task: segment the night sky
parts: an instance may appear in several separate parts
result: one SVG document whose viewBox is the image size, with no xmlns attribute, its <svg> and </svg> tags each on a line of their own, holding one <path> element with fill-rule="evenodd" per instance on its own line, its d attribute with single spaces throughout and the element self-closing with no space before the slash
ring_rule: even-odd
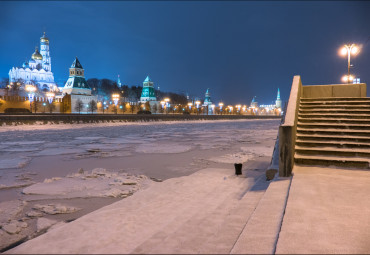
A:
<svg viewBox="0 0 370 255">
<path fill-rule="evenodd" d="M 8 77 L 8 71 L 14 66 L 21 66 L 24 61 L 30 58 L 44 30 L 49 38 L 53 71 L 55 79 L 59 86 L 63 86 L 68 77 L 68 69 L 77 55 L 84 68 L 86 78 L 107 78 L 115 80 L 119 73 L 123 84 L 132 85 L 141 85 L 147 74 L 162 91 L 188 92 L 190 96 L 204 97 L 205 90 L 210 87 L 211 99 L 217 103 L 221 100 L 228 104 L 249 104 L 253 96 L 257 96 L 257 101 L 261 104 L 271 104 L 276 98 L 277 89 L 280 88 L 283 102 L 288 99 L 293 76 L 300 74 L 304 85 L 341 83 L 341 76 L 347 73 L 347 59 L 338 55 L 339 48 L 346 43 L 356 43 L 362 45 L 361 53 L 352 59 L 353 73 L 365 83 L 370 81 L 370 2 L 366 1 L 353 2 L 339 1 L 320 2 L 316 1 L 257 2 L 249 1 L 228 2 L 224 1 L 185 2 L 177 1 L 119 1 L 107 2 L 103 1 L 77 2 L 70 1 L 10 2 L 0 1 L 0 29 L 1 33 L 0 48 L 0 77 Z"/>
</svg>

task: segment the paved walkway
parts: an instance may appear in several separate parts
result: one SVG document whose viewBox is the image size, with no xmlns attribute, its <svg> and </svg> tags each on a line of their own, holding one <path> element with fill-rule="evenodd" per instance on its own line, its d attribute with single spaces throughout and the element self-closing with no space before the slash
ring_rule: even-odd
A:
<svg viewBox="0 0 370 255">
<path fill-rule="evenodd" d="M 270 254 L 275 253 L 370 253 L 370 175 L 370 171 L 346 170 L 330 168 L 295 167 L 293 178 L 280 178 L 267 183 L 263 171 L 248 170 L 248 178 L 235 176 L 230 169 L 205 169 L 188 176 L 170 179 L 153 185 L 136 193 L 132 196 L 82 217 L 73 222 L 58 227 L 41 236 L 8 251 L 8 253 L 169 253 L 230 253 L 234 254 L 259 253 Z"/>
<path fill-rule="evenodd" d="M 323 254 L 330 253 L 348 253 L 346 254 L 359 253 L 361 254 L 370 253 L 370 171 L 334 169 L 334 168 L 301 167 L 294 166 L 294 175 L 289 193 L 289 197 L 277 246 L 276 253 L 293 253 L 297 254 L 302 253 L 310 254 L 317 253 Z"/>
<path fill-rule="evenodd" d="M 248 178 L 235 176 L 231 169 L 205 169 L 188 176 L 170 179 L 160 183 L 156 183 L 147 189 L 139 191 L 132 196 L 98 210 L 69 223 L 54 229 L 7 252 L 10 253 L 158 253 L 238 253 L 273 252 L 275 246 L 285 205 L 285 201 L 290 179 L 273 182 L 266 182 L 263 170 L 251 170 L 247 172 Z M 275 209 L 281 212 L 272 213 Z"/>
</svg>

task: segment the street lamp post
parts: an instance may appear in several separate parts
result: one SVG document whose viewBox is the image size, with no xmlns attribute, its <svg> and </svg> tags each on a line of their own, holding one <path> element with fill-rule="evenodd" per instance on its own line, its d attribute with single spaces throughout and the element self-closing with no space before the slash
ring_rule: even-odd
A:
<svg viewBox="0 0 370 255">
<path fill-rule="evenodd" d="M 348 83 L 353 80 L 353 76 L 350 75 L 350 73 L 351 63 L 350 65 L 351 54 L 357 54 L 359 49 L 358 48 L 355 44 L 350 44 L 352 45 L 344 45 L 344 46 L 341 50 L 341 55 L 345 56 L 347 53 L 348 59 L 348 75 L 343 77 L 343 81 L 347 82 Z"/>
<path fill-rule="evenodd" d="M 164 101 L 165 101 L 166 109 L 166 115 L 168 113 L 168 109 L 167 108 L 169 107 L 169 103 L 170 99 L 169 98 L 165 98 Z"/>
<path fill-rule="evenodd" d="M 230 114 L 233 114 L 233 106 L 228 106 Z"/>
<path fill-rule="evenodd" d="M 119 100 L 120 95 L 118 94 L 112 94 L 112 99 L 114 103 L 115 107 L 115 111 L 116 115 L 118 111 L 117 109 L 117 105 Z"/>
<path fill-rule="evenodd" d="M 32 85 L 27 85 L 26 84 L 25 89 L 28 93 L 28 97 L 30 102 L 30 110 L 32 114 L 32 103 L 34 100 L 34 92 L 36 91 L 36 87 Z"/>
<path fill-rule="evenodd" d="M 52 105 L 55 95 L 54 93 L 50 92 L 49 91 L 46 95 L 49 103 L 49 107 L 50 113 L 52 113 L 53 107 L 53 105 Z"/>
<path fill-rule="evenodd" d="M 188 103 L 189 113 L 191 113 L 191 108 L 193 104 L 190 102 Z"/>
<path fill-rule="evenodd" d="M 162 101 L 160 102 L 162 107 L 163 111 L 165 111 L 165 106 L 166 102 L 164 101 Z"/>
<path fill-rule="evenodd" d="M 236 108 L 239 110 L 237 110 L 240 115 L 240 113 L 241 105 L 239 104 L 240 105 L 236 105 Z"/>
<path fill-rule="evenodd" d="M 222 108 L 224 104 L 221 102 L 219 103 L 220 111 L 221 116 L 222 114 Z"/>
<path fill-rule="evenodd" d="M 199 115 L 199 106 L 201 102 L 199 101 L 197 101 L 195 102 L 197 110 L 197 114 Z"/>
<path fill-rule="evenodd" d="M 51 104 L 52 103 L 55 96 L 55 94 L 50 92 L 46 94 L 49 104 Z"/>
</svg>

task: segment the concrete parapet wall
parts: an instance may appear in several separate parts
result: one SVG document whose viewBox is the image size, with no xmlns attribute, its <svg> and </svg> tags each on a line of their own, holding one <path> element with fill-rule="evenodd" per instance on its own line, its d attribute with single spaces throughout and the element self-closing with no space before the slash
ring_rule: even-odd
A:
<svg viewBox="0 0 370 255">
<path fill-rule="evenodd" d="M 279 176 L 285 177 L 290 176 L 294 165 L 295 142 L 296 136 L 296 129 L 297 125 L 298 113 L 297 109 L 299 108 L 300 100 L 303 91 L 302 88 L 302 84 L 300 76 L 296 75 L 298 76 L 294 76 L 291 91 L 287 108 L 285 116 L 285 120 L 283 124 L 279 128 Z"/>
<path fill-rule="evenodd" d="M 360 84 L 343 84 L 321 85 L 307 85 L 303 86 L 303 92 L 302 97 L 305 98 L 318 98 L 341 97 L 366 97 L 366 86 L 365 82 Z"/>
</svg>

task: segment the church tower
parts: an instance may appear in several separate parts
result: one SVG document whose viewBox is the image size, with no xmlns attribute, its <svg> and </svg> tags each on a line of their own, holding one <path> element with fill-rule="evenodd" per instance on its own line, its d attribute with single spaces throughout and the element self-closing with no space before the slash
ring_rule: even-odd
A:
<svg viewBox="0 0 370 255">
<path fill-rule="evenodd" d="M 88 85 L 85 79 L 84 74 L 84 70 L 77 57 L 76 57 L 74 61 L 69 69 L 69 77 L 63 89 L 63 93 L 66 94 L 74 94 L 91 95 L 91 89 Z"/>
<path fill-rule="evenodd" d="M 140 102 L 144 103 L 148 101 L 155 101 L 157 100 L 155 95 L 154 84 L 149 77 L 150 76 L 147 76 L 143 83 L 143 87 L 142 92 L 140 99 Z"/>
<path fill-rule="evenodd" d="M 51 60 L 49 48 L 49 40 L 46 36 L 44 31 L 44 33 L 43 35 L 40 39 L 40 53 L 42 56 L 42 68 L 47 71 L 51 71 Z"/>
<path fill-rule="evenodd" d="M 209 91 L 209 88 L 208 88 L 205 94 L 205 98 L 203 106 L 204 104 L 204 106 L 211 105 L 212 104 Z"/>
<path fill-rule="evenodd" d="M 120 80 L 120 75 L 118 75 L 117 84 L 117 85 L 120 89 L 122 86 L 122 84 Z"/>
<path fill-rule="evenodd" d="M 276 104 L 276 108 L 281 108 L 282 100 L 281 102 L 280 95 L 280 91 L 278 87 L 277 97 Z"/>
</svg>

